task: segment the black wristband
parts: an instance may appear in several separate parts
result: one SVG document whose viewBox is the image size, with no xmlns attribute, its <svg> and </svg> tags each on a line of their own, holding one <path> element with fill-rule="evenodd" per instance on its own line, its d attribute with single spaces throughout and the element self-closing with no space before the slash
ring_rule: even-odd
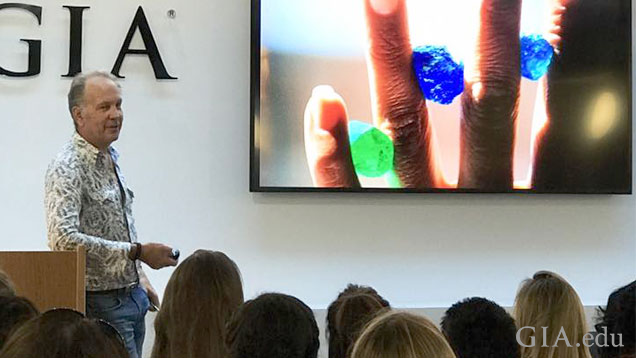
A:
<svg viewBox="0 0 636 358">
<path fill-rule="evenodd" d="M 139 259 L 141 255 L 142 247 L 141 243 L 137 242 L 135 243 L 134 243 L 136 247 L 135 254 L 133 261 L 137 260 Z"/>
</svg>

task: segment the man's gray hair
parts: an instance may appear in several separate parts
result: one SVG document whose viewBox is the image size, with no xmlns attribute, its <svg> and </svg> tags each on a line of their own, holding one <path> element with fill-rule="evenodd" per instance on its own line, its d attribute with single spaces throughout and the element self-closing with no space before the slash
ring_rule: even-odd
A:
<svg viewBox="0 0 636 358">
<path fill-rule="evenodd" d="M 68 107 L 72 117 L 73 115 L 72 111 L 74 107 L 83 105 L 85 85 L 87 80 L 91 78 L 97 77 L 101 77 L 106 78 L 111 80 L 121 89 L 116 77 L 109 73 L 105 71 L 94 71 L 84 74 L 79 74 L 75 76 L 71 84 L 68 94 Z"/>
</svg>

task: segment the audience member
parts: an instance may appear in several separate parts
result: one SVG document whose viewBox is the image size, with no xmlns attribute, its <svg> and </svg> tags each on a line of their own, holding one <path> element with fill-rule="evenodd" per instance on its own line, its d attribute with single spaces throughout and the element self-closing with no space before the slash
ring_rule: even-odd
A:
<svg viewBox="0 0 636 358">
<path fill-rule="evenodd" d="M 121 336 L 116 329 L 104 321 L 86 318 L 82 313 L 68 309 L 55 309 L 46 312 L 40 316 L 25 323 L 13 332 L 0 352 L 0 358 L 115 358 L 128 358 L 128 352 Z"/>
<path fill-rule="evenodd" d="M 12 295 L 16 295 L 15 289 L 13 284 L 6 273 L 2 270 L 0 268 L 0 296 Z"/>
<path fill-rule="evenodd" d="M 12 331 L 18 328 L 22 324 L 32 318 L 36 317 L 39 313 L 32 303 L 27 299 L 23 297 L 11 296 L 4 296 L 0 295 L 0 348 L 2 348 L 6 340 Z"/>
<path fill-rule="evenodd" d="M 328 307 L 327 316 L 327 328 L 326 332 L 329 344 L 329 358 L 346 358 L 350 357 L 353 344 L 358 335 L 363 327 L 379 312 L 390 307 L 389 302 L 382 297 L 371 287 L 349 284 Z"/>
<path fill-rule="evenodd" d="M 155 341 L 151 358 L 226 358 L 225 339 L 225 328 L 232 315 L 243 302 L 243 293 L 240 273 L 236 264 L 222 252 L 198 250 L 176 268 L 167 285 L 162 306 L 155 320 Z"/>
<path fill-rule="evenodd" d="M 606 308 L 599 308 L 599 312 L 600 316 L 595 327 L 597 334 L 602 334 L 604 339 L 598 339 L 599 343 L 596 347 L 601 358 L 632 358 L 636 357 L 636 350 L 635 346 L 636 334 L 636 280 L 629 284 L 616 290 L 609 296 Z"/>
<path fill-rule="evenodd" d="M 530 279 L 524 280 L 516 296 L 514 307 L 514 316 L 516 320 L 522 358 L 590 358 L 590 354 L 583 337 L 587 332 L 585 316 L 582 304 L 578 295 L 571 285 L 558 275 L 548 271 L 539 271 Z"/>
<path fill-rule="evenodd" d="M 238 311 L 229 325 L 227 343 L 229 351 L 229 358 L 316 358 L 319 347 L 319 333 L 316 321 L 310 308 L 297 298 L 288 295 L 277 293 L 265 293 L 254 299 L 246 302 Z"/>
<path fill-rule="evenodd" d="M 431 321 L 426 318 L 405 312 L 390 311 L 375 318 L 366 326 L 354 345 L 351 358 L 455 358 L 453 351 L 444 337 Z"/>
<path fill-rule="evenodd" d="M 441 322 L 441 328 L 458 358 L 518 358 L 520 353 L 519 346 L 516 340 L 516 327 L 514 319 L 500 306 L 495 303 L 484 298 L 472 297 L 456 303 L 447 310 Z"/>
</svg>

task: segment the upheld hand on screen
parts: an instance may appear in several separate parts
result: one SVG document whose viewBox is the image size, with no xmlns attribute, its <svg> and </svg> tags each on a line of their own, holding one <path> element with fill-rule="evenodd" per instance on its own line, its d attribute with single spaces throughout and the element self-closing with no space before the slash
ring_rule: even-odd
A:
<svg viewBox="0 0 636 358">
<path fill-rule="evenodd" d="M 513 149 L 520 83 L 520 38 L 521 0 L 482 0 L 478 15 L 480 26 L 477 35 L 474 59 L 465 64 L 465 86 L 461 96 L 460 161 L 458 187 L 491 191 L 505 191 L 513 189 Z M 451 187 L 443 179 L 437 162 L 436 147 L 425 101 L 412 68 L 412 48 L 409 36 L 405 0 L 363 0 L 367 27 L 367 64 L 370 81 L 372 109 L 374 125 L 392 139 L 394 147 L 394 169 L 403 188 L 438 188 Z M 305 110 L 305 148 L 313 182 L 316 187 L 360 187 L 351 157 L 348 133 L 348 117 L 345 102 L 330 86 L 320 86 L 315 88 Z M 555 9 L 562 11 L 565 0 L 555 0 Z M 556 36 L 552 44 L 559 42 Z M 555 27 L 558 36 L 559 27 Z"/>
</svg>

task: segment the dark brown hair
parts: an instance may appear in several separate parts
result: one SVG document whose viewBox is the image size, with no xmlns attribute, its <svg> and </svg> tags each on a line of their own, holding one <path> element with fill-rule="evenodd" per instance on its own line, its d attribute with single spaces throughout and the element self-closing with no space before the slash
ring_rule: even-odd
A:
<svg viewBox="0 0 636 358">
<path fill-rule="evenodd" d="M 11 296 L 0 296 L 0 348 L 2 348 L 6 340 L 12 331 L 16 329 L 25 322 L 37 316 L 39 312 L 29 300 L 23 297 Z"/>
<path fill-rule="evenodd" d="M 611 344 L 602 345 L 598 347 L 601 358 L 630 357 L 636 357 L 636 281 L 633 282 L 614 291 L 610 294 L 607 304 L 605 308 L 599 307 L 598 311 L 599 317 L 595 326 L 596 332 L 614 336 L 622 335 L 622 346 Z"/>
<path fill-rule="evenodd" d="M 451 306 L 446 312 L 441 322 L 441 329 L 458 358 L 520 358 L 519 344 L 516 340 L 517 329 L 513 318 L 500 306 L 494 302 L 482 297 L 471 297 L 458 302 Z"/>
<path fill-rule="evenodd" d="M 116 330 L 104 321 L 86 318 L 82 313 L 68 309 L 56 309 L 47 312 L 25 323 L 13 332 L 0 352 L 0 358 L 105 358 L 128 358 L 129 356 L 122 338 Z"/>
<path fill-rule="evenodd" d="M 229 358 L 316 358 L 319 347 L 319 332 L 313 313 L 309 307 L 295 297 L 278 293 L 266 293 L 252 300 L 246 302 L 233 317 L 228 328 L 227 344 Z"/>
<path fill-rule="evenodd" d="M 13 284 L 6 273 L 2 270 L 0 268 L 0 296 L 5 296 L 9 295 L 10 296 L 15 295 L 15 288 Z"/>
<path fill-rule="evenodd" d="M 155 340 L 151 358 L 226 358 L 226 352 L 224 344 L 227 322 L 243 301 L 243 294 L 240 273 L 236 264 L 222 252 L 198 250 L 186 259 L 176 268 L 169 281 L 164 294 L 164 301 L 155 321 Z"/>
<path fill-rule="evenodd" d="M 327 327 L 326 331 L 329 343 L 329 358 L 345 358 L 350 357 L 352 346 L 364 326 L 377 314 L 390 307 L 390 303 L 382 297 L 372 287 L 349 284 L 328 307 L 327 318 Z"/>
</svg>

